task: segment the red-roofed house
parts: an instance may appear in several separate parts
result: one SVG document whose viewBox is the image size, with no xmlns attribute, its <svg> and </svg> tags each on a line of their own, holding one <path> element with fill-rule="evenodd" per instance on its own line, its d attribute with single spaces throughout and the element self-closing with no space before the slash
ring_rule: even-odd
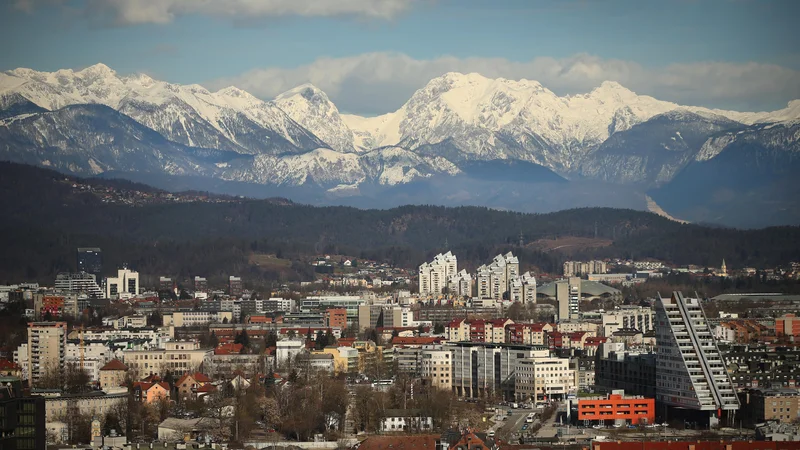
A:
<svg viewBox="0 0 800 450">
<path fill-rule="evenodd" d="M 15 377 L 22 378 L 22 371 L 21 366 L 14 362 L 10 361 L 6 359 L 0 359 L 0 376 L 11 376 Z"/>
<path fill-rule="evenodd" d="M 212 384 L 208 383 L 200 387 L 195 390 L 195 395 L 197 400 L 202 400 L 209 395 L 212 394 L 218 390 L 216 386 Z"/>
<path fill-rule="evenodd" d="M 470 339 L 470 327 L 468 322 L 464 319 L 454 319 L 446 326 L 445 331 L 446 336 L 448 341 L 452 342 L 469 341 Z"/>
<path fill-rule="evenodd" d="M 512 323 L 505 326 L 506 342 L 515 344 L 536 345 L 543 346 L 547 344 L 546 335 L 553 330 L 552 324 L 544 323 Z"/>
<path fill-rule="evenodd" d="M 486 322 L 491 325 L 490 334 L 487 334 L 486 339 L 487 342 L 498 343 L 502 343 L 506 342 L 505 329 L 508 326 L 514 324 L 513 320 L 506 318 L 497 318 Z"/>
<path fill-rule="evenodd" d="M 151 383 L 145 382 L 137 382 L 133 384 L 133 389 L 134 399 L 137 401 L 150 404 L 162 400 L 169 400 L 170 396 L 170 388 L 168 384 L 164 382 Z"/>
<path fill-rule="evenodd" d="M 118 359 L 113 359 L 100 368 L 100 373 L 99 380 L 101 389 L 106 389 L 121 386 L 124 382 L 128 367 Z"/>
<path fill-rule="evenodd" d="M 243 344 L 239 344 L 231 342 L 220 344 L 214 349 L 214 355 L 221 355 L 240 354 L 243 348 L 244 348 Z"/>
<path fill-rule="evenodd" d="M 192 374 L 184 374 L 175 384 L 179 398 L 184 401 L 190 399 L 194 400 L 197 398 L 196 393 L 197 389 L 207 384 L 210 384 L 212 380 L 207 376 L 201 373 L 197 372 Z"/>
</svg>

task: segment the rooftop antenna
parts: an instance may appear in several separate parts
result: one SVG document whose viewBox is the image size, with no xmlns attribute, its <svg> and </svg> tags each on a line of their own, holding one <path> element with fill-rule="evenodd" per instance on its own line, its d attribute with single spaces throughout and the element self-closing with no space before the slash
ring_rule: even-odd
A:
<svg viewBox="0 0 800 450">
<path fill-rule="evenodd" d="M 449 247 L 448 238 L 446 237 L 445 241 L 444 246 L 446 250 L 450 248 Z"/>
<path fill-rule="evenodd" d="M 524 246 L 524 239 L 522 231 L 520 231 L 519 238 L 519 246 L 522 247 Z"/>
</svg>

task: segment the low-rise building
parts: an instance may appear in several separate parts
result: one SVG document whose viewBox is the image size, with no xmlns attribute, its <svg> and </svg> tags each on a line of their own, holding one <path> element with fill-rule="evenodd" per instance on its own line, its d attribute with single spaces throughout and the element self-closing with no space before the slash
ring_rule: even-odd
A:
<svg viewBox="0 0 800 450">
<path fill-rule="evenodd" d="M 165 343 L 165 348 L 144 350 L 124 350 L 123 355 L 123 362 L 140 377 L 153 374 L 161 374 L 167 372 L 179 373 L 199 371 L 206 357 L 212 353 L 212 349 L 202 349 L 196 341 L 171 341 Z"/>
<path fill-rule="evenodd" d="M 128 367 L 118 359 L 112 359 L 99 369 L 100 374 L 99 379 L 101 389 L 107 389 L 120 387 L 124 383 L 126 374 L 128 371 Z"/>
<path fill-rule="evenodd" d="M 380 429 L 384 432 L 426 432 L 431 430 L 433 426 L 433 422 L 432 417 L 423 415 L 421 410 L 415 409 L 387 409 L 384 414 L 384 418 L 382 419 Z"/>
<path fill-rule="evenodd" d="M 586 397 L 578 400 L 578 421 L 587 425 L 591 423 L 601 423 L 612 421 L 617 424 L 626 424 L 639 425 L 655 423 L 655 399 L 641 396 L 627 396 L 621 390 L 602 397 Z"/>
</svg>

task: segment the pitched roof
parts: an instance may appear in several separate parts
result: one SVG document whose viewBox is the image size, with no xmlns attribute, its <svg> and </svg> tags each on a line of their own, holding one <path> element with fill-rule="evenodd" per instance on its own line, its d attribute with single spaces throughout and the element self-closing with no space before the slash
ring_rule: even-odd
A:
<svg viewBox="0 0 800 450">
<path fill-rule="evenodd" d="M 0 359 L 0 370 L 21 370 L 21 368 L 17 363 L 10 361 L 6 359 Z"/>
<path fill-rule="evenodd" d="M 112 370 L 119 371 L 127 371 L 128 367 L 118 359 L 113 359 L 107 363 L 102 367 L 98 370 L 104 371 L 108 371 Z"/>
<path fill-rule="evenodd" d="M 170 391 L 169 385 L 165 382 L 152 383 L 148 382 L 137 382 L 133 384 L 134 388 L 138 387 L 145 392 L 156 386 L 159 386 L 168 392 Z"/>
<path fill-rule="evenodd" d="M 214 355 L 224 355 L 237 354 L 241 353 L 243 348 L 243 344 L 239 344 L 231 342 L 221 344 L 214 349 Z"/>
<path fill-rule="evenodd" d="M 200 383 L 210 383 L 212 380 L 207 376 L 199 372 L 196 372 L 191 374 L 187 373 L 182 376 L 177 382 L 176 385 L 180 385 L 184 383 L 187 378 L 191 377 L 195 382 Z"/>
</svg>

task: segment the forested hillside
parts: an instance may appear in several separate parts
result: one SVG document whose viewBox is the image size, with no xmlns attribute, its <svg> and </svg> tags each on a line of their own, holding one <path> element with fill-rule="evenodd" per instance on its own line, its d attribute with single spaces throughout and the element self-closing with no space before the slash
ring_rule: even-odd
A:
<svg viewBox="0 0 800 450">
<path fill-rule="evenodd" d="M 315 253 L 345 254 L 387 261 L 411 268 L 446 247 L 458 254 L 460 263 L 470 268 L 491 258 L 497 251 L 511 249 L 520 254 L 524 266 L 534 266 L 541 271 L 558 271 L 564 256 L 557 251 L 544 252 L 529 244 L 535 241 L 573 236 L 606 239 L 612 243 L 601 247 L 572 250 L 571 257 L 603 257 L 656 258 L 680 264 L 718 265 L 724 257 L 730 267 L 776 265 L 800 259 L 800 227 L 785 227 L 743 231 L 680 224 L 646 212 L 603 208 L 572 209 L 550 214 L 526 214 L 471 207 L 408 206 L 385 210 L 363 210 L 345 207 L 314 207 L 273 200 L 228 199 L 217 203 L 207 202 L 144 205 L 135 207 L 105 202 L 92 193 L 76 192 L 62 174 L 30 166 L 0 162 L 0 209 L 4 214 L 0 227 L 0 282 L 29 280 L 50 283 L 58 271 L 73 270 L 75 247 L 96 246 L 103 248 L 106 270 L 126 262 L 144 274 L 182 276 L 201 274 L 214 278 L 234 274 L 262 280 L 287 276 L 248 266 L 250 253 L 277 253 L 298 260 L 289 279 L 309 277 L 309 270 L 299 259 Z M 113 180 L 84 180 L 80 183 L 115 185 Z M 152 188 L 125 183 L 119 187 L 144 191 Z M 521 233 L 525 246 L 518 247 Z"/>
</svg>

